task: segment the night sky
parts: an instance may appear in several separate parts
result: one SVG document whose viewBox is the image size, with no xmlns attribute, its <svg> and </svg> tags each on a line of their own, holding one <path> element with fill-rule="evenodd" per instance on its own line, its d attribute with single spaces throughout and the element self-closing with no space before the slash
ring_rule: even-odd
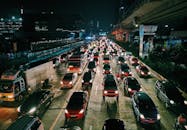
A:
<svg viewBox="0 0 187 130">
<path fill-rule="evenodd" d="M 17 16 L 20 12 L 19 11 L 20 6 L 21 8 L 21 3 L 23 3 L 24 7 L 27 11 L 36 12 L 48 11 L 50 10 L 57 14 L 78 14 L 82 16 L 84 20 L 88 22 L 92 20 L 94 22 L 98 21 L 100 22 L 100 26 L 105 27 L 110 26 L 110 24 L 116 24 L 117 20 L 119 4 L 119 0 L 1 0 L 0 5 L 0 16 L 3 17 L 10 17 L 13 15 Z"/>
</svg>

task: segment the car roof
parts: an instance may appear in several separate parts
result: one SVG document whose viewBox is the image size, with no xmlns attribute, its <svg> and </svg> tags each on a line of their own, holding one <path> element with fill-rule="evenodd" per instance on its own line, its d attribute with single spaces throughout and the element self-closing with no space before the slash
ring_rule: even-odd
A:
<svg viewBox="0 0 187 130">
<path fill-rule="evenodd" d="M 35 119 L 36 121 L 37 117 L 29 116 L 30 115 L 26 115 L 22 116 L 19 118 L 9 126 L 7 130 L 24 130 L 29 129 L 26 127 L 28 127 L 30 123 L 32 123 Z"/>
<path fill-rule="evenodd" d="M 123 121 L 119 119 L 107 119 L 109 120 L 105 120 L 105 124 L 104 125 L 106 129 L 107 130 L 125 130 L 124 126 L 125 126 Z"/>
</svg>

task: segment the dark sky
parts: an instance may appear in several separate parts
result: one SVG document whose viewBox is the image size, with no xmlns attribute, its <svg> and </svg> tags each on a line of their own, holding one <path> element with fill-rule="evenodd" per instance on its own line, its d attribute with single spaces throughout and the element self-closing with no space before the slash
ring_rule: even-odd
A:
<svg viewBox="0 0 187 130">
<path fill-rule="evenodd" d="M 6 16 L 11 17 L 11 15 L 15 15 L 20 13 L 19 12 L 20 3 L 23 3 L 25 9 L 26 9 L 30 11 L 37 11 L 35 12 L 50 10 L 55 12 L 53 13 L 62 14 L 80 14 L 85 20 L 86 21 L 91 21 L 91 20 L 95 21 L 99 21 L 101 26 L 108 26 L 112 24 L 116 23 L 117 19 L 118 11 L 119 0 L 1 0 L 0 3 L 0 13 L 1 17 L 5 17 Z M 24 1 L 24 3 L 22 2 L 20 1 Z"/>
</svg>

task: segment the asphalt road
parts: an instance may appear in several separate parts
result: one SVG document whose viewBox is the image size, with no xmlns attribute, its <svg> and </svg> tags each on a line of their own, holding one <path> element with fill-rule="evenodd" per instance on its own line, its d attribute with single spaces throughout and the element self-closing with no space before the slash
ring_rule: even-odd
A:
<svg viewBox="0 0 187 130">
<path fill-rule="evenodd" d="M 103 125 L 104 121 L 109 118 L 119 118 L 123 120 L 125 124 L 127 130 L 141 130 L 148 129 L 172 130 L 177 115 L 170 111 L 165 108 L 164 104 L 161 103 L 157 98 L 154 91 L 154 85 L 157 78 L 153 77 L 147 78 L 148 79 L 140 78 L 136 73 L 134 67 L 130 66 L 131 70 L 132 70 L 133 74 L 141 84 L 144 91 L 152 98 L 158 109 L 160 113 L 161 117 L 161 128 L 155 127 L 147 127 L 145 128 L 141 125 L 136 122 L 132 108 L 131 101 L 131 97 L 124 96 L 123 91 L 123 83 L 121 82 L 117 85 L 120 91 L 119 96 L 119 102 L 117 103 L 115 98 L 109 98 L 104 102 L 102 99 L 102 92 L 103 88 L 102 83 L 103 77 L 102 60 L 100 55 L 100 63 L 98 67 L 97 65 L 97 70 L 91 91 L 90 92 L 90 97 L 87 111 L 86 116 L 84 120 L 76 121 L 69 121 L 68 124 L 65 124 L 64 110 L 71 95 L 75 91 L 81 90 L 81 85 L 82 75 L 80 75 L 76 85 L 71 89 L 60 90 L 60 80 L 65 73 L 65 65 L 63 64 L 58 68 L 56 70 L 55 80 L 53 82 L 53 92 L 55 92 L 55 97 L 52 103 L 49 108 L 46 112 L 41 119 L 44 125 L 45 130 L 60 130 L 60 127 L 66 125 L 78 125 L 85 130 L 101 130 Z M 5 130 L 17 117 L 16 107 L 8 107 L 0 106 L 0 130 Z M 117 67 L 115 58 L 113 58 L 111 62 L 112 69 L 113 75 L 117 71 Z"/>
</svg>

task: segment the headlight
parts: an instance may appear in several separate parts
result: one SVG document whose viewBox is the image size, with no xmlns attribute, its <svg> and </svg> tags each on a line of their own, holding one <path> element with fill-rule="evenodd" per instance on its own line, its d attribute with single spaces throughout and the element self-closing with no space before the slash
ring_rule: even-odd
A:
<svg viewBox="0 0 187 130">
<path fill-rule="evenodd" d="M 149 75 L 151 75 L 151 72 L 148 72 Z"/>
<path fill-rule="evenodd" d="M 118 94 L 118 91 L 115 91 L 115 94 Z"/>
<path fill-rule="evenodd" d="M 68 71 L 70 71 L 69 67 L 67 70 Z"/>
<path fill-rule="evenodd" d="M 82 80 L 82 83 L 84 83 L 84 80 Z"/>
<path fill-rule="evenodd" d="M 31 114 L 35 112 L 36 111 L 36 107 L 34 107 L 30 109 L 29 113 Z"/>
<path fill-rule="evenodd" d="M 66 109 L 65 108 L 65 113 L 68 114 L 68 110 Z"/>
<path fill-rule="evenodd" d="M 63 84 L 63 81 L 61 81 L 60 84 Z"/>
<path fill-rule="evenodd" d="M 187 105 L 187 101 L 185 100 L 184 99 L 184 104 Z"/>
<path fill-rule="evenodd" d="M 128 91 L 132 91 L 132 89 L 130 88 L 128 88 Z"/>
<path fill-rule="evenodd" d="M 140 88 L 139 91 L 142 91 L 142 88 Z"/>
<path fill-rule="evenodd" d="M 72 84 L 72 80 L 71 82 L 68 83 L 71 84 Z"/>
<path fill-rule="evenodd" d="M 81 109 L 79 113 L 80 114 L 84 113 L 84 109 Z"/>
<path fill-rule="evenodd" d="M 173 104 L 176 103 L 172 100 L 170 100 L 170 104 Z"/>
<path fill-rule="evenodd" d="M 88 81 L 91 83 L 92 83 L 92 80 Z"/>
<path fill-rule="evenodd" d="M 140 114 L 140 118 L 142 119 L 146 119 L 145 118 L 143 114 Z"/>
<path fill-rule="evenodd" d="M 20 112 L 20 110 L 21 106 L 20 105 L 17 109 L 18 112 Z"/>
<path fill-rule="evenodd" d="M 124 72 L 121 73 L 124 74 Z"/>
<path fill-rule="evenodd" d="M 157 120 L 160 120 L 160 114 L 157 114 Z"/>
<path fill-rule="evenodd" d="M 104 91 L 104 94 L 107 94 L 107 91 Z"/>
<path fill-rule="evenodd" d="M 9 98 L 13 98 L 15 96 L 11 95 L 6 96 Z"/>
<path fill-rule="evenodd" d="M 144 72 L 141 71 L 141 74 L 144 75 Z"/>
</svg>

